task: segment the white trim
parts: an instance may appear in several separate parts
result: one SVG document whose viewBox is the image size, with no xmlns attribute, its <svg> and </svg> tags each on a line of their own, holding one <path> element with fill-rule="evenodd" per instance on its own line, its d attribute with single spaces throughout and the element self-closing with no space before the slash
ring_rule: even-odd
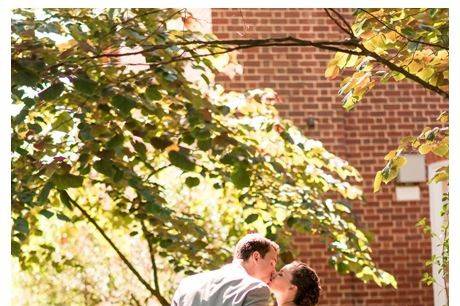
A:
<svg viewBox="0 0 460 306">
<path fill-rule="evenodd" d="M 431 238 L 432 250 L 432 254 L 440 255 L 442 251 L 442 247 L 438 245 L 440 242 L 438 237 L 443 237 L 441 228 L 443 221 L 439 213 L 441 209 L 442 205 L 443 183 L 441 182 L 429 184 L 429 195 L 430 217 L 430 224 L 432 231 L 436 236 Z M 440 267 L 435 263 L 432 264 L 432 272 L 435 282 L 433 285 L 434 302 L 434 306 L 440 306 L 447 305 L 447 301 L 444 289 L 443 280 L 438 272 Z M 438 168 L 448 165 L 448 161 L 440 161 L 434 163 L 428 164 L 428 179 L 432 178 Z"/>
</svg>

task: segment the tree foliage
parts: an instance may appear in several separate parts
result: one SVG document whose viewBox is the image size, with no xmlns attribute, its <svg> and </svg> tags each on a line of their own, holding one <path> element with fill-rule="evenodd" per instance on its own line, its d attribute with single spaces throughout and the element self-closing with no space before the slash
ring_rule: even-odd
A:
<svg viewBox="0 0 460 306">
<path fill-rule="evenodd" d="M 385 83 L 391 80 L 400 81 L 409 77 L 425 85 L 443 96 L 447 95 L 449 66 L 448 61 L 449 26 L 447 9 L 357 9 L 354 15 L 355 19 L 353 25 L 349 26 L 348 33 L 352 39 L 357 40 L 357 49 L 367 51 L 377 56 L 356 55 L 338 52 L 329 63 L 324 76 L 332 79 L 338 76 L 341 70 L 349 68 L 355 70 L 351 75 L 344 78 L 340 85 L 339 95 L 343 95 L 343 107 L 349 111 L 362 99 L 367 91 L 375 86 L 378 82 Z M 399 69 L 389 69 L 387 62 L 392 64 Z"/>
<path fill-rule="evenodd" d="M 351 37 L 358 40 L 363 49 L 376 53 L 379 57 L 361 56 L 339 52 L 331 59 L 325 72 L 326 78 L 336 78 L 342 70 L 349 68 L 355 70 L 352 74 L 344 78 L 340 85 L 339 94 L 344 96 L 342 102 L 345 110 L 352 110 L 365 94 L 379 82 L 385 83 L 390 80 L 399 81 L 406 79 L 408 73 L 413 81 L 414 80 L 444 97 L 448 97 L 449 75 L 449 28 L 448 9 L 356 9 L 354 24 L 349 28 Z M 448 161 L 449 155 L 449 142 L 448 111 L 444 110 L 438 117 L 434 126 L 424 128 L 418 136 L 408 135 L 400 140 L 400 145 L 385 156 L 386 166 L 375 174 L 374 192 L 379 191 L 382 183 L 388 184 L 397 177 L 400 170 L 406 163 L 405 153 L 433 154 Z M 441 254 L 435 254 L 426 262 L 426 266 L 431 266 L 435 261 L 439 266 L 441 271 L 435 272 L 443 277 L 444 283 L 439 285 L 445 289 L 445 294 L 448 300 L 449 235 L 448 229 L 449 193 L 442 194 L 442 208 L 439 213 L 444 221 L 440 233 L 433 233 L 425 217 L 416 224 L 437 240 L 442 249 Z M 443 166 L 438 169 L 433 177 L 429 178 L 428 183 L 449 182 L 449 166 Z M 430 285 L 435 281 L 434 276 L 424 272 L 423 282 Z M 388 69 L 389 65 L 381 66 L 387 60 L 401 69 L 394 70 Z"/>
<path fill-rule="evenodd" d="M 33 242 L 47 231 L 46 223 L 56 219 L 71 223 L 87 222 L 92 224 L 146 289 L 164 305 L 169 303 L 159 287 L 154 258 L 161 257 L 174 272 L 191 273 L 217 266 L 230 257 L 229 247 L 248 229 L 258 229 L 287 247 L 289 233 L 293 231 L 318 234 L 324 238 L 332 254 L 330 263 L 341 273 L 352 273 L 361 280 L 396 286 L 393 276 L 377 268 L 372 261 L 368 237 L 354 224 L 349 204 L 363 194 L 353 183 L 361 180 L 360 173 L 345 161 L 327 151 L 320 142 L 307 138 L 290 122 L 279 117 L 273 105 L 278 97 L 270 89 L 256 89 L 241 93 L 229 92 L 214 82 L 214 74 L 235 63 L 233 58 L 214 45 L 198 44 L 194 41 L 213 41 L 216 36 L 186 29 L 175 29 L 170 23 L 179 20 L 181 10 L 141 9 L 50 9 L 38 10 L 19 9 L 14 11 L 12 23 L 12 99 L 19 112 L 12 119 L 12 252 L 19 260 L 23 269 L 30 269 L 45 259 L 40 250 L 54 248 Z M 171 186 L 162 174 L 171 169 L 180 173 L 172 177 L 188 190 L 208 185 L 222 192 L 220 208 L 206 213 L 206 193 L 197 206 L 171 200 Z M 147 242 L 152 259 L 153 280 L 148 282 L 109 233 L 140 236 Z M 217 231 L 211 218 L 217 218 L 223 229 Z M 136 62 L 124 59 L 137 54 Z M 293 256 L 285 253 L 286 260 Z"/>
</svg>

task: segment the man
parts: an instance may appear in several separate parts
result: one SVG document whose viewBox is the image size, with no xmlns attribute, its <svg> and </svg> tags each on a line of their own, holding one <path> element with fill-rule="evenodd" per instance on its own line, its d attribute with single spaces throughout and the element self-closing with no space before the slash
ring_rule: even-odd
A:
<svg viewBox="0 0 460 306">
<path fill-rule="evenodd" d="M 224 266 L 220 269 L 201 273 L 185 278 L 180 284 L 173 297 L 172 306 L 267 306 L 269 302 L 270 292 L 269 288 L 267 284 L 275 273 L 275 267 L 277 260 L 279 250 L 279 246 L 274 242 L 266 238 L 259 234 L 249 234 L 242 238 L 236 245 L 232 263 Z"/>
</svg>

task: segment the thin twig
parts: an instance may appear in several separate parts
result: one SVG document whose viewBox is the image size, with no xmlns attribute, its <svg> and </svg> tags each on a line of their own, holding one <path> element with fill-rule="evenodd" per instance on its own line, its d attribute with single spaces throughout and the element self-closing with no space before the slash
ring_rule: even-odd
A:
<svg viewBox="0 0 460 306">
<path fill-rule="evenodd" d="M 248 30 L 249 29 L 246 24 L 243 14 L 242 9 L 239 9 L 240 15 L 243 22 L 243 30 L 244 34 L 242 35 L 246 34 L 246 30 Z"/>
<path fill-rule="evenodd" d="M 115 251 L 120 258 L 125 264 L 128 268 L 138 279 L 152 295 L 154 295 L 163 306 L 169 306 L 170 304 L 166 299 L 145 280 L 127 258 L 120 250 L 100 226 L 94 218 L 80 205 L 73 199 L 64 191 L 60 192 L 64 192 L 70 203 L 78 209 L 85 217 L 90 223 L 94 225 L 97 230 L 110 245 Z"/>
<path fill-rule="evenodd" d="M 158 281 L 158 275 L 156 262 L 155 258 L 155 254 L 152 246 L 151 237 L 152 234 L 147 230 L 144 220 L 142 220 L 141 223 L 143 233 L 148 245 L 149 251 L 152 267 L 153 273 L 153 277 L 155 288 L 158 292 L 159 293 L 160 293 L 160 289 Z"/>
<path fill-rule="evenodd" d="M 445 263 L 444 258 L 446 250 L 446 244 L 445 242 L 448 237 L 449 220 L 447 215 L 446 225 L 445 223 L 443 234 L 443 241 L 442 246 L 443 244 L 441 256 L 442 262 L 443 278 L 444 286 L 445 294 L 446 292 L 447 305 L 449 305 L 449 299 L 448 280 L 448 270 L 449 272 L 448 261 L 446 267 L 446 261 Z"/>
<path fill-rule="evenodd" d="M 153 170 L 144 181 L 147 182 L 148 182 L 151 177 L 161 171 L 170 166 L 172 165 L 170 164 L 163 166 Z"/>
<path fill-rule="evenodd" d="M 352 32 L 351 28 L 347 29 L 341 25 L 339 21 L 335 18 L 333 17 L 329 11 L 331 9 L 324 9 L 324 10 L 331 20 L 344 32 L 352 37 L 354 37 L 353 30 Z M 343 17 L 339 14 L 332 10 L 330 11 L 332 11 L 337 15 L 341 17 L 341 21 Z"/>
<path fill-rule="evenodd" d="M 131 293 L 131 298 L 137 306 L 141 306 L 141 304 L 138 299 L 134 296 L 135 295 Z"/>
<path fill-rule="evenodd" d="M 350 35 L 354 37 L 354 34 L 351 26 L 349 22 L 345 19 L 341 13 L 340 13 L 335 9 L 330 9 L 335 15 L 339 17 L 339 18 L 345 25 L 350 33 Z"/>
</svg>

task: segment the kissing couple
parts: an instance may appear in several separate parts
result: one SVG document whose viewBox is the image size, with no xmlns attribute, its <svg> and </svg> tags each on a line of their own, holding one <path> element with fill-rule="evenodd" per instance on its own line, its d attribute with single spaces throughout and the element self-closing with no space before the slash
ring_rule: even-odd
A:
<svg viewBox="0 0 460 306">
<path fill-rule="evenodd" d="M 248 234 L 237 243 L 234 251 L 233 262 L 215 270 L 192 275 L 182 280 L 173 297 L 172 306 L 268 306 L 271 292 L 276 299 L 276 306 L 312 306 L 317 304 L 321 288 L 319 279 L 315 271 L 302 262 L 296 261 L 286 265 L 277 272 L 275 268 L 279 251 L 279 245 L 259 234 Z"/>
</svg>

